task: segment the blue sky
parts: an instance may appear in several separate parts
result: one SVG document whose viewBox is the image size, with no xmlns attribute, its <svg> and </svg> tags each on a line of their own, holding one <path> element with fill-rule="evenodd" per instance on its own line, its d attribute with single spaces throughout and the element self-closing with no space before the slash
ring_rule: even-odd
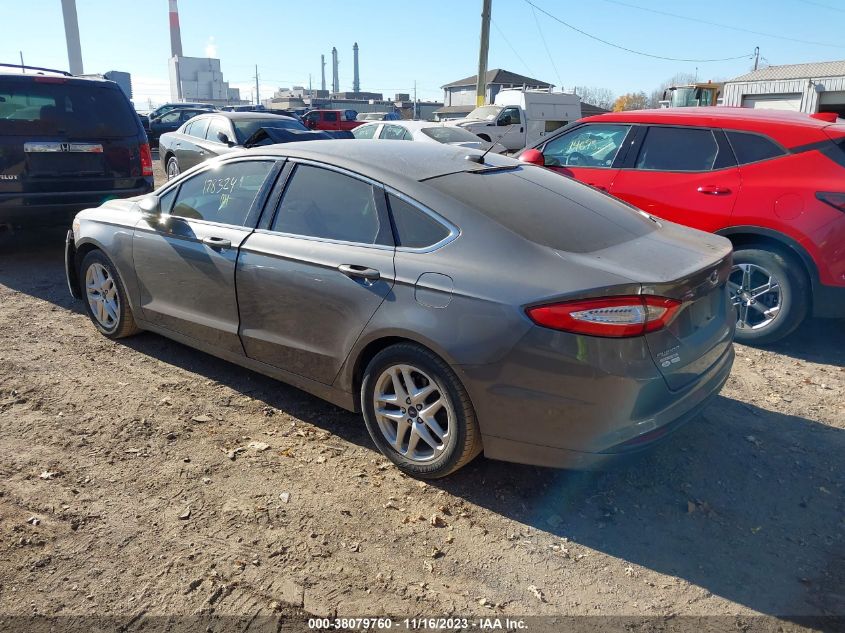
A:
<svg viewBox="0 0 845 633">
<path fill-rule="evenodd" d="M 319 87 L 320 53 L 327 56 L 327 82 L 331 82 L 330 52 L 333 45 L 339 49 L 341 90 L 351 90 L 353 41 L 360 45 L 362 90 L 386 93 L 412 92 L 416 80 L 420 99 L 441 99 L 441 85 L 476 72 L 481 0 L 453 0 L 449 2 L 414 2 L 407 0 L 325 0 L 321 3 L 272 0 L 179 0 L 184 55 L 221 57 L 224 77 L 249 99 L 255 63 L 259 66 L 261 98 L 268 98 L 277 87 L 308 83 L 310 72 L 314 86 Z M 694 59 L 725 58 L 751 54 L 756 45 L 770 65 L 845 59 L 845 41 L 842 37 L 845 7 L 841 0 L 710 0 L 704 2 L 641 0 L 532 0 L 537 6 L 584 31 L 624 47 L 667 57 Z M 489 68 L 501 67 L 570 89 L 574 86 L 605 87 L 617 94 L 640 90 L 648 92 L 678 72 L 697 72 L 700 79 L 736 77 L 750 69 L 750 58 L 720 62 L 686 62 L 655 59 L 631 54 L 591 39 L 560 24 L 520 0 L 493 0 Z M 170 54 L 167 0 L 77 0 L 85 72 L 131 71 L 138 107 L 150 99 L 155 103 L 169 100 L 167 61 Z M 28 64 L 66 69 L 67 61 L 60 0 L 4 1 L 0 61 L 17 62 L 21 49 Z M 661 11 L 772 35 L 780 38 L 744 32 L 652 12 Z"/>
</svg>

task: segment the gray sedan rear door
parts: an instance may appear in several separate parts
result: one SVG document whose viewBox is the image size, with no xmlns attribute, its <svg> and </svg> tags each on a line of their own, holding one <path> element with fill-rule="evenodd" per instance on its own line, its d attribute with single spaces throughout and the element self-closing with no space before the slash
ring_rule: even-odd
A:
<svg viewBox="0 0 845 633">
<path fill-rule="evenodd" d="M 391 291 L 394 281 L 394 246 L 383 190 L 379 185 L 353 174 L 303 161 L 291 164 L 283 194 L 273 217 L 268 217 L 266 226 L 255 231 L 243 244 L 237 267 L 237 279 L 241 340 L 248 357 L 326 384 L 331 384 L 364 327 Z"/>
</svg>

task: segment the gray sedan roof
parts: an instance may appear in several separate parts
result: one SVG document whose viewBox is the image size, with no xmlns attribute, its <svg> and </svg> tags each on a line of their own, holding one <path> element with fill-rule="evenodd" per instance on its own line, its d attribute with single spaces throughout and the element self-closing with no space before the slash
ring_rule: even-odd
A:
<svg viewBox="0 0 845 633">
<path fill-rule="evenodd" d="M 340 139 L 290 143 L 278 146 L 267 146 L 246 151 L 266 155 L 274 155 L 296 157 L 329 163 L 353 171 L 381 182 L 398 178 L 420 181 L 453 173 L 482 171 L 498 167 L 516 167 L 524 165 L 513 159 L 490 153 L 485 156 L 483 164 L 467 160 L 468 155 L 481 155 L 478 150 L 434 144 L 396 142 L 392 143 L 376 140 L 358 140 Z"/>
</svg>

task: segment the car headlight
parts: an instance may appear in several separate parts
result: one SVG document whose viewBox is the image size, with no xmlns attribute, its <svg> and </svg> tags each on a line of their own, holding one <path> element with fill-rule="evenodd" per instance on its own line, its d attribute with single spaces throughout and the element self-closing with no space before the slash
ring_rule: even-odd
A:
<svg viewBox="0 0 845 633">
<path fill-rule="evenodd" d="M 73 222 L 72 223 L 72 231 L 75 239 L 79 234 L 81 226 L 81 222 L 78 218 L 74 218 Z"/>
</svg>

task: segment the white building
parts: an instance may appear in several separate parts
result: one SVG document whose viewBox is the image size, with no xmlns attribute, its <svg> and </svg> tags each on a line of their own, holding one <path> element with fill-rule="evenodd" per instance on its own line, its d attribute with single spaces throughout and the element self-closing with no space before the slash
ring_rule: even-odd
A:
<svg viewBox="0 0 845 633">
<path fill-rule="evenodd" d="M 172 101 L 208 102 L 217 105 L 246 103 L 241 100 L 239 89 L 235 88 L 230 88 L 228 82 L 224 81 L 219 59 L 178 56 L 172 56 L 169 61 L 170 89 Z"/>
<path fill-rule="evenodd" d="M 826 62 L 773 66 L 756 70 L 726 82 L 723 91 L 723 105 L 728 106 L 792 110 L 811 114 L 819 112 L 835 112 L 845 118 L 845 61 Z"/>
</svg>

